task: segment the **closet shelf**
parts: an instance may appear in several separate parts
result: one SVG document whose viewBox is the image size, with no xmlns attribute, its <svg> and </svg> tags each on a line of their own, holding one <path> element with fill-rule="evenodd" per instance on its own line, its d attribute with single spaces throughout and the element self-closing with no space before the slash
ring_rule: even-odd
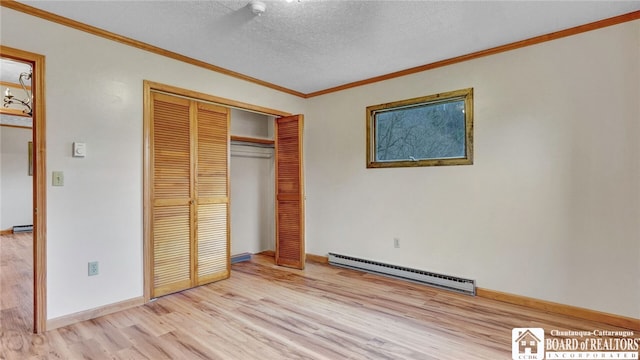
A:
<svg viewBox="0 0 640 360">
<path fill-rule="evenodd" d="M 261 138 L 247 137 L 243 136 L 231 135 L 230 138 L 231 141 L 244 142 L 262 144 L 273 145 L 275 142 L 271 139 Z"/>
</svg>

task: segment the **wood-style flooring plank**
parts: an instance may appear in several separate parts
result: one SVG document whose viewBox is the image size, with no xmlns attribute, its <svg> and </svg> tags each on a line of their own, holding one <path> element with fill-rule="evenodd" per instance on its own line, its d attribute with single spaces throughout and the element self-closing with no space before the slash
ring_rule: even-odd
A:
<svg viewBox="0 0 640 360">
<path fill-rule="evenodd" d="M 165 296 L 145 305 L 36 335 L 31 333 L 32 292 L 30 235 L 0 236 L 0 291 L 0 360 L 25 359 L 262 359 L 321 360 L 348 359 L 439 360 L 482 359 L 491 360 L 511 358 L 511 329 L 515 327 L 539 327 L 562 330 L 620 329 L 610 326 L 485 299 L 467 296 L 389 278 L 310 262 L 304 271 L 274 266 L 272 256 L 254 256 L 252 261 L 233 264 L 230 279 Z"/>
</svg>

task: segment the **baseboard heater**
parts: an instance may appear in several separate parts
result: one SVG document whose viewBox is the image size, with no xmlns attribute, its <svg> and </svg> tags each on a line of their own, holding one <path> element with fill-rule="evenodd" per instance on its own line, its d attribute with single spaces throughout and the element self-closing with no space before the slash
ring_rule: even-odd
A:
<svg viewBox="0 0 640 360">
<path fill-rule="evenodd" d="M 32 232 L 33 230 L 33 225 L 21 225 L 17 226 L 13 226 L 13 233 Z"/>
<path fill-rule="evenodd" d="M 420 270 L 363 259 L 332 253 L 328 253 L 329 264 L 347 268 L 360 270 L 415 282 L 428 285 L 469 295 L 476 296 L 476 291 L 475 280 L 467 279 Z"/>
<path fill-rule="evenodd" d="M 240 262 L 246 261 L 250 261 L 252 258 L 250 253 L 245 253 L 247 252 L 231 256 L 230 262 L 233 264 Z"/>
</svg>

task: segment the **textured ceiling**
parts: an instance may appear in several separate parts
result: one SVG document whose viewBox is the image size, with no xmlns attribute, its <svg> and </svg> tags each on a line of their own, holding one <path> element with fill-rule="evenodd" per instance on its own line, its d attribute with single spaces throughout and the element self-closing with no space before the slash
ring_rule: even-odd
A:
<svg viewBox="0 0 640 360">
<path fill-rule="evenodd" d="M 498 46 L 634 11 L 640 10 L 640 1 L 352 1 L 303 0 L 299 1 L 266 1 L 266 12 L 260 16 L 254 15 L 246 1 L 19 1 L 28 5 L 146 43 L 302 93 L 309 93 Z"/>
</svg>

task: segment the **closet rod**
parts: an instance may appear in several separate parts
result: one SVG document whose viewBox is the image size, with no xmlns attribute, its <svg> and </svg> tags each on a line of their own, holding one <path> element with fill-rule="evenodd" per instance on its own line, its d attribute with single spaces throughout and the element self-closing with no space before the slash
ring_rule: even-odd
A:
<svg viewBox="0 0 640 360">
<path fill-rule="evenodd" d="M 232 140 L 231 142 L 230 140 L 230 145 L 235 146 L 252 147 L 266 149 L 273 149 L 275 148 L 274 144 L 263 144 L 246 142 L 236 141 Z"/>
</svg>

